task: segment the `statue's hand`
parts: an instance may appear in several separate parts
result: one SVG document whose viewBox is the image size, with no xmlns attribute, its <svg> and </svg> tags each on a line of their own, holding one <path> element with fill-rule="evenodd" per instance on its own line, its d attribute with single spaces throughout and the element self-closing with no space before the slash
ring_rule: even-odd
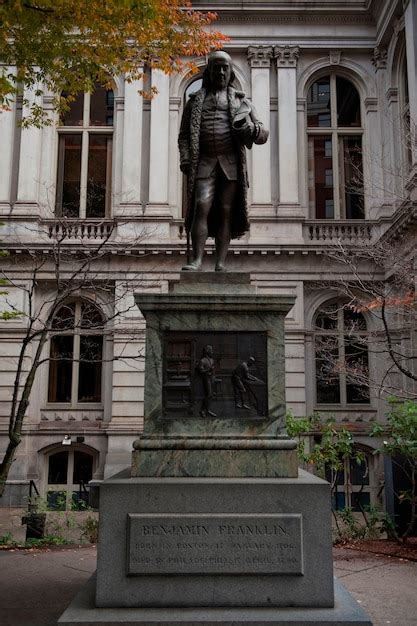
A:
<svg viewBox="0 0 417 626">
<path fill-rule="evenodd" d="M 184 175 L 188 176 L 190 167 L 190 166 L 189 162 L 184 162 L 180 164 L 180 168 Z"/>
<path fill-rule="evenodd" d="M 245 144 L 249 143 L 253 140 L 255 133 L 255 124 L 251 120 L 245 119 L 239 124 L 234 125 L 234 131 L 237 137 L 240 142 Z"/>
</svg>

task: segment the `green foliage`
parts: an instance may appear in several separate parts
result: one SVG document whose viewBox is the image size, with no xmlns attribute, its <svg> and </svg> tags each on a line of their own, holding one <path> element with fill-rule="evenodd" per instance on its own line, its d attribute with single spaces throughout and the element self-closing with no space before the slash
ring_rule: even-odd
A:
<svg viewBox="0 0 417 626">
<path fill-rule="evenodd" d="M 351 508 L 346 508 L 341 510 L 336 513 L 337 521 L 334 538 L 334 543 L 343 543 L 357 540 L 378 539 L 388 528 L 393 526 L 392 518 L 386 513 L 382 513 L 374 507 L 370 506 L 365 506 L 363 512 L 363 518 L 359 517 Z"/>
<path fill-rule="evenodd" d="M 98 535 L 99 521 L 97 517 L 89 516 L 86 520 L 83 525 L 83 535 L 92 543 L 97 543 L 98 539 Z"/>
<path fill-rule="evenodd" d="M 169 73 L 195 67 L 193 63 L 183 61 L 184 57 L 205 54 L 225 40 L 223 35 L 207 28 L 215 18 L 215 14 L 193 11 L 188 0 L 77 0 L 0 1 L 0 46 L 3 66 L 0 70 L 0 106 L 9 107 L 20 85 L 33 89 L 34 99 L 24 98 L 24 125 L 32 124 L 38 127 L 52 122 L 45 114 L 41 105 L 41 97 L 46 89 L 57 95 L 53 105 L 60 111 L 65 110 L 81 91 L 91 92 L 95 83 L 111 88 L 112 77 L 127 75 L 129 81 L 143 76 L 143 62 Z M 16 66 L 16 72 L 10 71 L 10 66 Z M 65 97 L 59 96 L 65 90 Z"/>
<path fill-rule="evenodd" d="M 410 482 L 410 489 L 402 491 L 396 494 L 400 503 L 408 503 L 410 512 L 407 527 L 401 535 L 402 540 L 406 540 L 413 530 L 417 521 L 417 403 L 410 400 L 401 402 L 394 398 L 390 398 L 390 410 L 387 416 L 387 424 L 375 424 L 372 431 L 372 436 L 380 436 L 384 435 L 387 437 L 377 452 L 390 456 L 395 463 L 396 457 L 403 457 L 403 463 L 401 467 Z"/>
<path fill-rule="evenodd" d="M 333 418 L 323 419 L 318 413 L 305 418 L 296 418 L 290 414 L 287 417 L 287 429 L 289 436 L 297 440 L 299 458 L 303 464 L 314 465 L 316 472 L 324 478 L 326 468 L 335 474 L 339 471 L 343 470 L 344 460 L 348 458 L 353 459 L 358 463 L 364 461 L 365 457 L 364 453 L 355 447 L 353 436 L 346 428 L 338 426 Z M 315 434 L 320 436 L 320 444 L 315 444 L 312 449 L 308 448 L 307 434 Z"/>
</svg>

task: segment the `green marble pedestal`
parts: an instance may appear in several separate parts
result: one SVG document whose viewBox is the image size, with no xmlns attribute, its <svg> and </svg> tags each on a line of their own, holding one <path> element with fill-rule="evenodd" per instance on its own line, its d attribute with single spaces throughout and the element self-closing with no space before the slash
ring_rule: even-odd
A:
<svg viewBox="0 0 417 626">
<path fill-rule="evenodd" d="M 257 294 L 248 274 L 210 273 L 182 273 L 180 281 L 174 285 L 168 294 L 136 294 L 136 302 L 146 319 L 145 414 L 144 434 L 134 443 L 132 476 L 160 477 L 297 477 L 296 443 L 288 438 L 285 428 L 285 386 L 284 319 L 296 300 L 293 296 Z M 174 336 L 176 332 L 178 336 L 203 337 L 222 332 L 226 342 L 228 336 L 245 338 L 250 346 L 250 338 L 266 338 L 265 362 L 267 394 L 267 405 L 263 415 L 227 414 L 219 418 L 201 417 L 197 409 L 190 418 L 186 411 L 177 411 L 175 417 L 167 417 L 164 402 L 164 386 L 166 382 L 167 355 L 163 353 L 167 335 Z M 190 378 L 196 365 L 191 364 Z M 184 375 L 184 385 L 190 384 Z"/>
</svg>

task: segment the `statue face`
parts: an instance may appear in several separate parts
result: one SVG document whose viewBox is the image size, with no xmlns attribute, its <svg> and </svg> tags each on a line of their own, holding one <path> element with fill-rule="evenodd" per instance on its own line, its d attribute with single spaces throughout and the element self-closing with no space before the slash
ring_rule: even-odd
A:
<svg viewBox="0 0 417 626">
<path fill-rule="evenodd" d="M 209 69 L 208 67 L 211 87 L 215 90 L 221 90 L 226 88 L 230 82 L 231 74 L 231 65 L 227 55 L 223 53 L 215 53 L 209 62 Z"/>
</svg>

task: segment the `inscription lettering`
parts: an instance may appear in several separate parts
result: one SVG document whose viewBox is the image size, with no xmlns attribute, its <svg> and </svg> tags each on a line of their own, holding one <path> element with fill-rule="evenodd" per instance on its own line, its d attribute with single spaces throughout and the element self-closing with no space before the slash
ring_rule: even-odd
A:
<svg viewBox="0 0 417 626">
<path fill-rule="evenodd" d="M 129 575 L 174 574 L 226 574 L 230 573 L 279 574 L 303 574 L 302 543 L 302 521 L 300 515 L 269 514 L 227 515 L 212 514 L 200 515 L 182 514 L 172 515 L 128 514 L 129 536 L 127 571 Z"/>
</svg>

